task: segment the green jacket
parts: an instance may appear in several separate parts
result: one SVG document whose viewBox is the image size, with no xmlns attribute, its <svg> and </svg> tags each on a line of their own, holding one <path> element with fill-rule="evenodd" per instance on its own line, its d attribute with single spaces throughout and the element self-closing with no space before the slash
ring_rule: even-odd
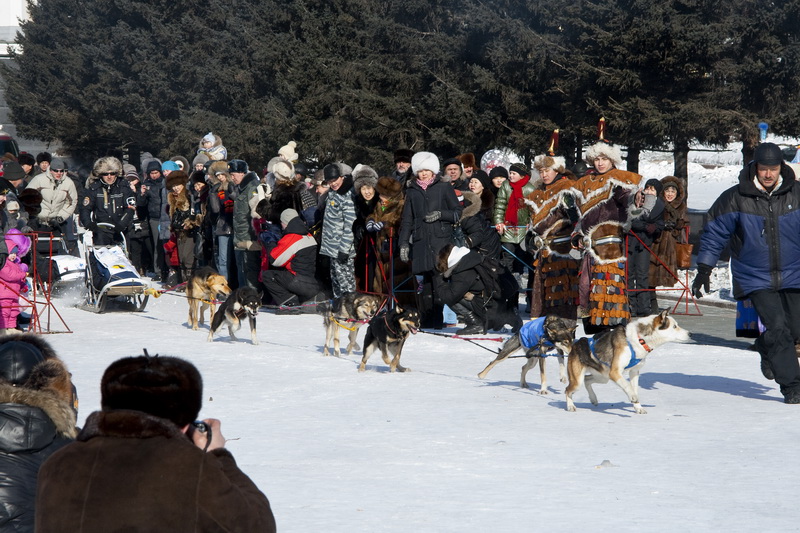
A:
<svg viewBox="0 0 800 533">
<path fill-rule="evenodd" d="M 530 219 L 530 211 L 524 205 L 518 209 L 517 214 L 518 221 L 515 227 L 508 227 L 501 237 L 501 242 L 519 243 L 523 241 L 527 230 L 527 226 Z M 498 191 L 494 206 L 493 221 L 495 225 L 502 223 L 506 224 L 505 215 L 509 199 L 512 193 L 510 182 L 505 180 Z M 526 185 L 522 187 L 523 199 L 536 189 L 536 185 L 531 178 Z"/>
</svg>

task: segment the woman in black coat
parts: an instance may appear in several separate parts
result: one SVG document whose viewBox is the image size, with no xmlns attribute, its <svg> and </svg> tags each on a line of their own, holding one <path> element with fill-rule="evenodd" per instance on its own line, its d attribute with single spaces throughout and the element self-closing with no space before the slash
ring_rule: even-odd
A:
<svg viewBox="0 0 800 533">
<path fill-rule="evenodd" d="M 419 152 L 412 157 L 412 169 L 416 178 L 407 187 L 399 238 L 401 259 L 405 262 L 411 261 L 412 271 L 416 278 L 417 305 L 421 316 L 421 327 L 441 329 L 443 320 L 441 303 L 434 303 L 432 278 L 438 253 L 445 246 L 451 243 L 454 223 L 459 220 L 462 209 L 451 185 L 442 181 L 438 175 L 440 164 L 435 154 L 428 152 Z"/>
</svg>

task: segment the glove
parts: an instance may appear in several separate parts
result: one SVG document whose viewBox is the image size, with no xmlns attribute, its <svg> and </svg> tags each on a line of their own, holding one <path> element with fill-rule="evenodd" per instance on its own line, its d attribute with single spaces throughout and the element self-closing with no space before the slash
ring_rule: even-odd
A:
<svg viewBox="0 0 800 533">
<path fill-rule="evenodd" d="M 675 225 L 675 221 L 666 221 L 665 224 L 665 230 L 671 230 L 675 229 L 676 223 Z"/>
<path fill-rule="evenodd" d="M 338 262 L 342 264 L 346 264 L 349 260 L 349 254 L 340 251 L 338 254 L 337 258 Z"/>
<path fill-rule="evenodd" d="M 424 221 L 428 223 L 431 223 L 437 221 L 441 218 L 441 211 L 435 210 L 437 211 L 432 211 L 424 217 Z"/>
<path fill-rule="evenodd" d="M 384 226 L 384 222 L 377 222 L 371 219 L 369 219 L 366 223 L 366 227 L 367 231 L 372 232 L 377 232 L 381 230 Z"/>
<path fill-rule="evenodd" d="M 57 216 L 50 219 L 51 225 L 52 226 L 58 226 L 62 224 L 64 222 L 64 218 L 60 216 Z"/>
<path fill-rule="evenodd" d="M 710 275 L 713 269 L 711 266 L 703 264 L 698 264 L 698 272 L 692 284 L 692 293 L 694 297 L 699 299 L 703 297 L 702 288 L 707 294 L 710 289 Z"/>
<path fill-rule="evenodd" d="M 252 245 L 253 244 L 251 240 L 247 240 L 245 241 L 241 241 L 236 243 L 235 246 L 236 249 L 248 250 Z"/>
<path fill-rule="evenodd" d="M 404 245 L 400 247 L 400 260 L 407 263 L 409 261 L 409 257 L 410 249 L 408 245 Z"/>
<path fill-rule="evenodd" d="M 656 231 L 656 225 L 651 223 L 652 224 L 647 224 L 645 228 L 646 233 L 651 235 L 655 233 Z"/>
<path fill-rule="evenodd" d="M 21 270 L 26 273 L 28 273 L 29 269 L 29 265 L 25 263 L 21 263 L 19 264 L 20 270 Z"/>
</svg>

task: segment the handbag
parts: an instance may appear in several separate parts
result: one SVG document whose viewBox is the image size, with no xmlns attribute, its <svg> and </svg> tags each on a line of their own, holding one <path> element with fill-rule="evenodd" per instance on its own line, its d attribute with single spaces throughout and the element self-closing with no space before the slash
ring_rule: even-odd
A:
<svg viewBox="0 0 800 533">
<path fill-rule="evenodd" d="M 677 268 L 686 269 L 691 267 L 691 257 L 693 248 L 693 244 L 683 243 L 675 243 L 676 261 Z"/>
</svg>

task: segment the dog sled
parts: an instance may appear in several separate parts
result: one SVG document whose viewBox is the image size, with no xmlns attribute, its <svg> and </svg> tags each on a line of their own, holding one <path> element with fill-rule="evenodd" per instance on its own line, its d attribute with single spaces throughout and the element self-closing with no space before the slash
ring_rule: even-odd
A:
<svg viewBox="0 0 800 533">
<path fill-rule="evenodd" d="M 93 246 L 90 232 L 85 232 L 83 236 L 83 241 L 81 248 L 85 261 L 84 276 L 86 294 L 84 304 L 78 307 L 85 310 L 97 313 L 102 313 L 106 311 L 110 300 L 114 300 L 138 312 L 144 311 L 149 298 L 150 288 L 149 284 L 141 278 L 122 247 L 118 245 L 108 246 Z"/>
<path fill-rule="evenodd" d="M 66 242 L 62 236 L 50 236 L 38 235 L 36 239 L 37 266 L 38 282 L 49 287 L 51 292 L 78 286 L 83 282 L 86 263 L 83 257 L 76 256 L 69 253 Z"/>
</svg>

